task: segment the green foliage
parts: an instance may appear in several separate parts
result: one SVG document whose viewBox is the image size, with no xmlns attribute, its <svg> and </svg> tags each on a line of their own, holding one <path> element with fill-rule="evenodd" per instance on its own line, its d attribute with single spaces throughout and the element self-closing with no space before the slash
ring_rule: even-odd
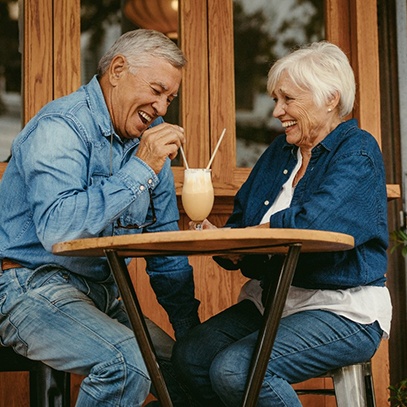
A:
<svg viewBox="0 0 407 407">
<path fill-rule="evenodd" d="M 405 228 L 401 228 L 391 232 L 390 237 L 394 244 L 392 248 L 391 249 L 391 253 L 393 253 L 397 248 L 401 246 L 402 248 L 401 252 L 403 256 L 407 256 L 407 231 Z"/>
<path fill-rule="evenodd" d="M 388 401 L 392 402 L 392 406 L 395 407 L 407 407 L 407 378 L 399 383 L 395 386 L 389 386 L 389 388 L 391 395 L 388 400 Z"/>
</svg>

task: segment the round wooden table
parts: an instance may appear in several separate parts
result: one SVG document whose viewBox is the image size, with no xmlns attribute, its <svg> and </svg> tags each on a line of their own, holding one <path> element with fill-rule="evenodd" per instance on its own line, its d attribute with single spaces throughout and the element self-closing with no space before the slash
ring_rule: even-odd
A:
<svg viewBox="0 0 407 407">
<path fill-rule="evenodd" d="M 191 255 L 265 254 L 286 254 L 284 263 L 276 278 L 276 284 L 271 284 L 265 306 L 263 325 L 260 329 L 255 350 L 253 354 L 251 369 L 247 378 L 246 389 L 242 406 L 256 406 L 258 397 L 272 349 L 288 291 L 292 281 L 300 252 L 326 252 L 347 250 L 353 248 L 354 240 L 352 236 L 335 232 L 297 229 L 275 229 L 259 227 L 240 229 L 229 229 L 225 228 L 197 231 L 193 230 L 149 233 L 121 236 L 81 239 L 58 243 L 53 246 L 53 254 L 72 256 L 99 257 L 106 256 L 118 286 L 134 332 L 161 405 L 165 407 L 172 407 L 172 403 L 164 380 L 157 361 L 155 353 L 133 285 L 124 259 L 131 257 Z"/>
</svg>

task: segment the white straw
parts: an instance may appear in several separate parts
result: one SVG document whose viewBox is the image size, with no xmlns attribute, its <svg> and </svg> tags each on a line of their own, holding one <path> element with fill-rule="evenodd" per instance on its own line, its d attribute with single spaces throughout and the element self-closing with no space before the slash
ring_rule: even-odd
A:
<svg viewBox="0 0 407 407">
<path fill-rule="evenodd" d="M 183 159 L 184 163 L 186 167 L 186 169 L 189 169 L 189 167 L 188 163 L 186 159 L 185 153 L 181 144 L 180 149 Z"/>
<path fill-rule="evenodd" d="M 217 152 L 219 148 L 220 144 L 221 143 L 226 131 L 226 128 L 224 128 L 221 135 L 215 148 L 208 164 L 206 168 L 208 170 L 210 167 Z"/>
</svg>

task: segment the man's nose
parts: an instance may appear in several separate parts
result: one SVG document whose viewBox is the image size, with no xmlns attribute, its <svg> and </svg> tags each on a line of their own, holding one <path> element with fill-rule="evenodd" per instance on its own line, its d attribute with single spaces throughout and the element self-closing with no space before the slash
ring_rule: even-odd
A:
<svg viewBox="0 0 407 407">
<path fill-rule="evenodd" d="M 160 97 L 162 98 L 158 98 L 153 104 L 153 107 L 157 114 L 157 115 L 162 116 L 163 116 L 166 114 L 168 107 L 168 105 L 166 97 Z"/>
</svg>

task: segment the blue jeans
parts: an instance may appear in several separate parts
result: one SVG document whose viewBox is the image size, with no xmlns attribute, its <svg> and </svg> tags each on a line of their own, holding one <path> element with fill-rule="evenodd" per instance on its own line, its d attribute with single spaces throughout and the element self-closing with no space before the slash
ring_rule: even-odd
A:
<svg viewBox="0 0 407 407">
<path fill-rule="evenodd" d="M 300 312 L 282 319 L 279 328 L 258 401 L 258 406 L 289 407 L 297 407 L 301 404 L 291 384 L 315 377 L 335 368 L 367 360 L 373 356 L 381 340 L 382 331 L 378 324 L 364 325 L 356 323 L 330 312 L 320 310 Z M 173 352 L 173 365 L 191 394 L 196 395 L 196 401 L 202 406 L 226 406 L 235 407 L 241 405 L 250 362 L 262 316 L 252 302 L 245 300 L 229 308 L 193 329 L 175 345 Z"/>
<path fill-rule="evenodd" d="M 122 303 L 117 298 L 117 288 L 112 280 L 97 283 L 71 273 L 57 266 L 43 266 L 35 271 L 23 268 L 0 271 L 0 342 L 6 346 L 13 346 L 17 352 L 33 360 L 39 360 L 56 369 L 86 376 L 81 384 L 76 407 L 141 406 L 150 391 L 151 382 L 145 365 Z M 171 373 L 170 357 L 174 341 L 151 321 L 146 320 L 159 359 L 166 365 L 163 371 L 170 386 L 174 382 Z M 171 394 L 175 400 L 178 395 Z"/>
</svg>

